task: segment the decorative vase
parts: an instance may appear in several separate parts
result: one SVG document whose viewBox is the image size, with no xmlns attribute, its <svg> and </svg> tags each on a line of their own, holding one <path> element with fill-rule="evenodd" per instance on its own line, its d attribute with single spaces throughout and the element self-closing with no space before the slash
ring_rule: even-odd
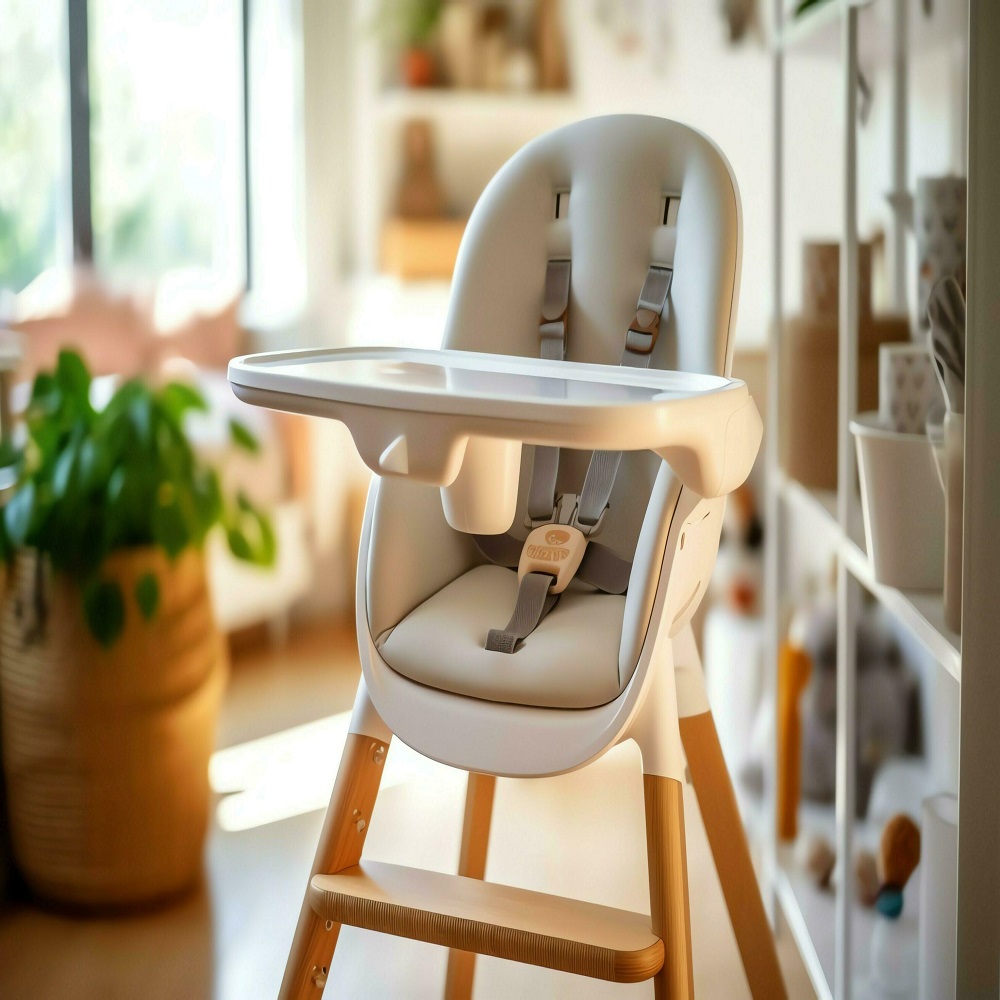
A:
<svg viewBox="0 0 1000 1000">
<path fill-rule="evenodd" d="M 559 0 L 538 0 L 536 8 L 535 23 L 535 31 L 539 90 L 564 90 L 568 88 L 569 81 L 567 51 L 562 27 Z"/>
<path fill-rule="evenodd" d="M 414 46 L 404 50 L 401 57 L 403 81 L 408 88 L 422 88 L 431 86 L 435 80 L 435 65 L 433 56 L 428 50 Z"/>
<path fill-rule="evenodd" d="M 451 87 L 464 89 L 473 88 L 480 84 L 479 22 L 480 16 L 478 9 L 468 0 L 448 0 L 442 8 L 439 23 L 439 42 L 447 80 Z"/>
<path fill-rule="evenodd" d="M 409 119 L 403 126 L 402 148 L 403 160 L 397 205 L 397 213 L 401 218 L 414 219 L 440 218 L 444 213 L 444 195 L 437 176 L 434 149 L 434 135 L 431 122 L 423 119 Z"/>
<path fill-rule="evenodd" d="M 157 548 L 140 548 L 116 553 L 105 562 L 101 575 L 119 582 L 127 595 L 150 570 L 156 574 L 160 589 L 159 607 L 150 621 L 142 618 L 134 600 L 127 600 L 124 632 L 110 648 L 101 648 L 85 624 L 78 585 L 30 550 L 17 555 L 0 610 L 0 694 L 4 762 L 14 858 L 32 890 L 45 899 L 80 907 L 115 907 L 146 903 L 179 893 L 199 880 L 210 805 L 208 764 L 214 743 L 215 722 L 228 668 L 224 639 L 215 626 L 201 552 L 187 549 L 173 563 Z"/>
</svg>

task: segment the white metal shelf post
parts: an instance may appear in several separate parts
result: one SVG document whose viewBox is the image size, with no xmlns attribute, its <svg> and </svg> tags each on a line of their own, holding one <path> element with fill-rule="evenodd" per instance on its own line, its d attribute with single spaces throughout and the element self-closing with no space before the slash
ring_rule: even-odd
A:
<svg viewBox="0 0 1000 1000">
<path fill-rule="evenodd" d="M 892 95 L 892 131 L 891 148 L 892 170 L 892 191 L 890 197 L 892 216 L 891 232 L 892 276 L 890 287 L 892 309 L 904 313 L 907 303 L 907 236 L 909 227 L 908 170 L 908 0 L 893 0 L 892 33 L 893 78 Z"/>
<path fill-rule="evenodd" d="M 772 79 L 773 95 L 773 170 L 772 285 L 773 311 L 770 331 L 767 368 L 768 402 L 766 418 L 766 510 L 765 611 L 766 630 L 764 690 L 777 691 L 777 672 L 782 624 L 781 593 L 782 560 L 779 459 L 781 410 L 780 399 L 780 355 L 782 340 L 783 291 L 783 242 L 784 56 L 780 46 L 774 50 Z M 777 872 L 777 809 L 767 807 L 764 820 L 765 854 L 765 871 L 770 889 L 765 900 L 773 925 L 778 917 L 774 888 Z M 773 751 L 765 766 L 764 783 L 764 801 L 770 805 L 776 804 L 778 748 L 776 739 Z M 773 13 L 777 32 L 783 31 L 784 0 L 773 0 Z"/>
<path fill-rule="evenodd" d="M 843 234 L 840 253 L 838 387 L 838 521 L 845 537 L 849 534 L 853 512 L 856 463 L 849 423 L 857 411 L 858 319 L 857 132 L 858 12 L 855 6 L 847 6 L 842 21 L 844 181 Z M 855 720 L 856 710 L 856 628 L 860 599 L 857 586 L 841 554 L 837 564 L 837 693 L 836 802 L 837 856 L 842 859 L 852 859 L 856 774 Z M 835 1000 L 850 1000 L 852 975 L 851 934 L 851 912 L 855 896 L 853 879 L 843 876 L 837 885 L 834 978 L 833 988 Z"/>
<path fill-rule="evenodd" d="M 1000 794 L 997 778 L 997 730 L 1000 723 L 1000 674 L 997 617 L 1000 606 L 1000 530 L 1000 462 L 996 459 L 1000 438 L 1000 257 L 1000 119 L 995 110 L 1000 88 L 1000 6 L 996 0 L 971 0 L 969 13 L 968 218 L 968 325 L 966 366 L 965 479 L 958 853 L 957 997 L 961 1000 L 996 997 L 1000 989 Z"/>
</svg>

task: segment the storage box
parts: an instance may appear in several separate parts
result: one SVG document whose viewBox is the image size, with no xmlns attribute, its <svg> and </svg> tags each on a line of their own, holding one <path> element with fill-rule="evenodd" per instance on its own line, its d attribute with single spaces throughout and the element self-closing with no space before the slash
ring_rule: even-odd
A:
<svg viewBox="0 0 1000 1000">
<path fill-rule="evenodd" d="M 810 488 L 835 490 L 837 486 L 838 371 L 838 318 L 792 317 L 784 321 L 780 371 L 782 410 L 780 433 L 780 454 L 782 466 L 788 475 Z M 860 323 L 858 370 L 858 411 L 878 409 L 879 348 L 882 344 L 908 341 L 909 325 L 906 316 L 872 316 Z"/>
<path fill-rule="evenodd" d="M 837 485 L 839 266 L 839 244 L 832 242 L 806 242 L 803 246 L 803 315 L 783 319 L 779 397 L 782 401 L 782 419 L 779 436 L 781 464 L 787 474 L 809 488 L 834 490 Z M 873 315 L 871 300 L 871 244 L 858 244 L 859 273 L 858 300 L 859 329 L 858 411 L 878 408 L 879 348 L 884 343 L 907 341 L 911 338 L 906 315 Z"/>
</svg>

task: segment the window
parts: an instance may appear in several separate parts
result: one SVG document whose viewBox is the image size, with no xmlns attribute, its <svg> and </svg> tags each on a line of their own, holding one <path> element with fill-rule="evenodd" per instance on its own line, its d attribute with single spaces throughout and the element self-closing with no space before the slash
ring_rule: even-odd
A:
<svg viewBox="0 0 1000 1000">
<path fill-rule="evenodd" d="M 177 268 L 200 271 L 235 289 L 245 281 L 245 250 L 243 134 L 242 0 L 91 0 L 89 7 L 92 189 L 94 253 L 98 268 L 117 282 L 152 281 Z"/>
<path fill-rule="evenodd" d="M 76 259 L 93 262 L 103 276 L 119 287 L 156 291 L 157 308 L 182 310 L 189 292 L 218 301 L 253 281 L 254 315 L 273 323 L 297 317 L 304 303 L 302 178 L 301 25 L 298 0 L 0 0 L 0 317 L 6 313 L 4 298 L 20 291 L 44 269 Z"/>
<path fill-rule="evenodd" d="M 65 0 L 1 0 L 0 5 L 0 293 L 21 291 L 39 272 L 70 256 L 68 173 L 68 88 L 66 68 L 66 31 Z"/>
</svg>

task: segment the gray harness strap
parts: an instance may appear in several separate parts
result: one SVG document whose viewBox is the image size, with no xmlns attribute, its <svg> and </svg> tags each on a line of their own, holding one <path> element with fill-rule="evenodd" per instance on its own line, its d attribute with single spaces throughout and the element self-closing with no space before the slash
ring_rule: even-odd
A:
<svg viewBox="0 0 1000 1000">
<path fill-rule="evenodd" d="M 549 593 L 549 589 L 556 579 L 545 573 L 532 572 L 525 575 L 519 585 L 515 608 L 510 620 L 504 629 L 491 629 L 488 634 L 486 646 L 486 650 L 504 653 L 513 653 L 519 641 L 523 639 L 535 629 L 543 616 L 548 613 L 558 600 L 559 595 Z"/>
<path fill-rule="evenodd" d="M 565 357 L 571 270 L 571 262 L 567 259 L 554 259 L 547 262 L 543 300 L 539 330 L 541 359 L 562 361 Z M 555 494 L 559 463 L 559 448 L 541 446 L 535 448 L 534 461 L 528 495 L 527 510 L 530 520 L 542 523 L 550 517 L 556 501 Z"/>
<path fill-rule="evenodd" d="M 673 273 L 671 268 L 653 265 L 649 268 L 639 297 L 635 316 L 627 332 L 620 365 L 647 368 L 658 336 L 661 318 L 666 306 Z M 608 505 L 622 457 L 622 452 L 595 451 L 589 464 L 580 496 L 577 522 L 589 528 L 596 526 Z"/>
<path fill-rule="evenodd" d="M 673 270 L 670 266 L 650 265 L 640 293 L 635 315 L 627 331 L 620 365 L 648 368 L 669 293 Z M 527 637 L 556 603 L 559 596 L 549 592 L 556 578 L 546 573 L 528 572 L 521 578 L 514 612 L 506 628 L 489 630 L 486 650 L 513 654 L 519 641 Z M 596 450 L 591 458 L 581 493 L 567 522 L 588 535 L 596 531 L 607 509 L 623 453 Z M 569 260 L 550 260 L 547 267 L 540 333 L 542 357 L 561 361 L 565 355 L 570 269 Z M 561 520 L 559 513 L 565 496 L 556 501 L 555 493 L 560 449 L 552 447 L 536 447 L 527 508 L 528 519 L 533 526 Z M 602 591 L 614 594 L 626 592 L 632 565 L 605 546 L 590 541 L 575 576 Z M 473 536 L 481 552 L 493 562 L 514 568 L 519 564 L 523 543 L 509 534 L 490 536 Z"/>
<path fill-rule="evenodd" d="M 631 563 L 617 555 L 608 547 L 595 542 L 590 542 L 575 577 L 605 593 L 620 595 L 627 591 L 631 567 Z M 523 545 L 522 541 L 509 534 L 494 535 L 479 535 L 473 536 L 478 549 L 492 563 L 516 570 L 519 563 Z"/>
</svg>

